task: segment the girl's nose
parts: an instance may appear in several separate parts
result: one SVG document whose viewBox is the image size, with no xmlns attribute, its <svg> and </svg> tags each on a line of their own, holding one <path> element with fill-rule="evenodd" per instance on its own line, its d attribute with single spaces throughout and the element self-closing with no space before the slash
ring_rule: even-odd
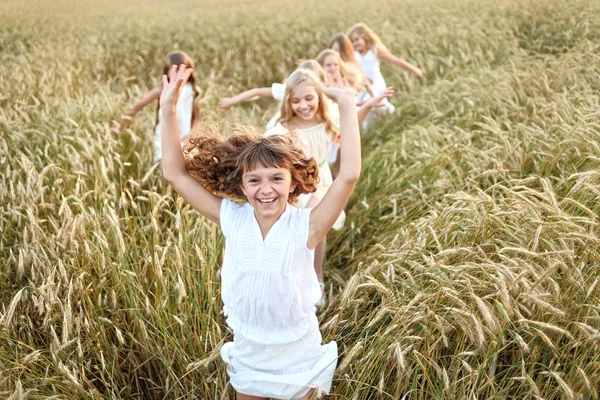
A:
<svg viewBox="0 0 600 400">
<path fill-rule="evenodd" d="M 265 183 L 261 186 L 261 190 L 260 190 L 262 194 L 269 194 L 272 192 L 272 188 L 269 182 Z"/>
</svg>

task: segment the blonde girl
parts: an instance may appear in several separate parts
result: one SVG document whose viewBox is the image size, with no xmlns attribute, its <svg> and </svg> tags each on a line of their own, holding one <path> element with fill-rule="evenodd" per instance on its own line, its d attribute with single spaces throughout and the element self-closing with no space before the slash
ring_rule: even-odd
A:
<svg viewBox="0 0 600 400">
<path fill-rule="evenodd" d="M 334 74 L 339 71 L 343 77 L 347 79 L 349 84 L 356 92 L 355 99 L 358 105 L 362 105 L 368 98 L 375 97 L 370 83 L 356 64 L 354 66 L 350 63 L 347 63 L 343 61 L 339 53 L 332 49 L 327 49 L 320 52 L 316 59 L 326 72 Z"/>
<path fill-rule="evenodd" d="M 310 208 L 319 203 L 332 184 L 333 178 L 328 161 L 335 161 L 337 154 L 337 148 L 334 144 L 339 143 L 340 125 L 339 125 L 341 109 L 335 103 L 336 114 L 331 113 L 331 102 L 318 88 L 324 85 L 317 76 L 309 70 L 303 69 L 298 69 L 287 78 L 285 94 L 281 103 L 280 118 L 277 124 L 266 132 L 265 136 L 290 134 L 298 145 L 303 149 L 306 155 L 315 159 L 318 165 L 320 179 L 315 193 L 301 195 L 296 205 L 302 208 Z M 325 236 L 315 250 L 315 270 L 323 292 L 322 300 L 316 305 L 322 306 L 325 301 L 323 266 L 326 248 L 326 241 Z M 370 104 L 364 105 L 358 113 L 363 117 L 356 116 L 358 123 L 362 122 L 371 107 L 377 106 L 385 96 L 389 97 L 394 93 L 391 88 L 380 97 L 374 98 Z M 328 74 L 328 82 L 335 85 L 342 81 L 340 74 Z M 335 224 L 333 229 L 341 229 L 345 220 L 345 214 L 341 212 Z M 333 155 L 334 159 L 328 159 L 328 155 Z"/>
<path fill-rule="evenodd" d="M 316 86 L 319 95 L 326 94 L 339 103 L 341 114 L 342 170 L 318 204 L 312 209 L 300 209 L 291 205 L 297 196 L 315 191 L 318 172 L 315 162 L 294 145 L 289 137 L 273 136 L 259 137 L 242 128 L 226 140 L 216 137 L 202 137 L 191 139 L 186 158 L 180 148 L 176 105 L 183 86 L 193 71 L 181 66 L 172 68 L 163 79 L 163 89 L 160 99 L 163 124 L 162 135 L 163 156 L 162 169 L 165 178 L 186 202 L 207 218 L 219 224 L 226 239 L 221 275 L 222 295 L 227 324 L 233 330 L 233 341 L 222 346 L 221 353 L 238 400 L 297 399 L 306 400 L 315 399 L 318 388 L 329 393 L 337 360 L 337 344 L 333 342 L 323 345 L 314 304 L 321 294 L 313 265 L 315 248 L 331 228 L 346 204 L 359 177 L 361 167 L 360 142 L 355 103 L 349 90 Z M 241 205 L 229 198 L 240 200 Z"/>
<path fill-rule="evenodd" d="M 285 92 L 285 83 L 274 83 L 269 87 L 263 87 L 250 89 L 232 97 L 222 98 L 219 103 L 219 108 L 223 111 L 227 111 L 232 107 L 242 102 L 259 98 L 272 98 L 281 102 Z M 308 60 L 301 63 L 298 68 L 308 69 L 312 71 L 324 81 L 322 82 L 326 82 L 325 73 L 320 65 L 313 60 Z"/>
<path fill-rule="evenodd" d="M 296 206 L 302 208 L 308 208 L 316 206 L 332 184 L 333 180 L 327 157 L 330 143 L 337 141 L 339 133 L 339 121 L 331 119 L 329 102 L 323 92 L 316 89 L 322 84 L 315 74 L 305 69 L 297 69 L 286 80 L 285 94 L 280 106 L 280 117 L 276 125 L 265 133 L 266 136 L 291 134 L 295 141 L 303 150 L 307 156 L 315 159 L 318 166 L 320 179 L 315 193 L 311 195 L 305 194 L 300 196 Z M 322 289 L 322 299 L 317 303 L 320 307 L 325 301 L 323 265 L 325 256 L 326 244 L 325 236 L 322 241 L 316 246 L 314 265 L 317 276 Z M 345 216 L 340 213 L 339 218 L 334 226 L 338 230 L 343 226 Z"/>
<path fill-rule="evenodd" d="M 200 96 L 202 92 L 196 84 L 197 80 L 195 73 L 192 73 L 183 87 L 182 92 L 177 105 L 179 118 L 178 122 L 182 145 L 184 143 L 193 126 L 199 121 L 200 108 L 196 100 Z M 156 86 L 133 105 L 125 114 L 119 122 L 118 132 L 121 132 L 132 118 L 141 110 L 149 104 L 159 99 L 160 94 L 162 90 L 162 83 Z M 194 68 L 194 64 L 191 58 L 184 51 L 176 51 L 168 53 L 163 68 L 163 74 L 167 73 L 171 66 L 182 64 L 189 68 Z M 154 142 L 154 156 L 153 163 L 159 162 L 162 157 L 161 144 L 160 140 L 161 134 L 161 117 L 160 106 L 157 105 Z"/>
<path fill-rule="evenodd" d="M 354 49 L 354 54 L 364 74 L 372 81 L 374 94 L 379 94 L 387 87 L 380 70 L 380 60 L 385 60 L 396 66 L 406 70 L 412 73 L 418 78 L 422 78 L 422 72 L 419 68 L 392 54 L 373 31 L 365 23 L 358 23 L 351 27 L 347 34 L 351 41 Z"/>
</svg>

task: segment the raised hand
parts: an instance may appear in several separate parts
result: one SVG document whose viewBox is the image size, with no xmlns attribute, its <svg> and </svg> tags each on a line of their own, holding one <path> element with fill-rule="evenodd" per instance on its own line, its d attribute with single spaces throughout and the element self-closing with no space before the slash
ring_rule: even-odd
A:
<svg viewBox="0 0 600 400">
<path fill-rule="evenodd" d="M 321 84 L 316 88 L 325 94 L 330 98 L 338 103 L 350 98 L 354 104 L 354 95 L 350 86 L 346 78 L 342 77 L 340 72 L 338 71 L 334 73 L 328 73 L 327 76 L 328 85 Z"/>
<path fill-rule="evenodd" d="M 233 98 L 222 98 L 219 103 L 219 107 L 222 112 L 226 111 L 230 108 L 235 105 L 235 102 L 231 99 Z"/>
<path fill-rule="evenodd" d="M 162 91 L 160 97 L 160 106 L 166 106 L 176 104 L 182 90 L 183 86 L 193 71 L 191 68 L 187 68 L 182 64 L 178 66 L 174 65 L 169 69 L 168 74 L 162 76 Z"/>
<path fill-rule="evenodd" d="M 383 103 L 383 99 L 392 97 L 394 93 L 394 89 L 390 86 L 385 89 L 382 93 L 366 101 L 365 104 L 375 108 L 380 107 L 385 107 L 385 104 Z"/>
</svg>

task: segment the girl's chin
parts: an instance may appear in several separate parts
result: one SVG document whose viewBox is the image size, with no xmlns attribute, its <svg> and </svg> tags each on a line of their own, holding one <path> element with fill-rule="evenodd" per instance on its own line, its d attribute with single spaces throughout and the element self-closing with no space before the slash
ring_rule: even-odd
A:
<svg viewBox="0 0 600 400">
<path fill-rule="evenodd" d="M 298 117 L 302 120 L 306 122 L 310 122 L 314 120 L 316 116 L 316 113 L 315 113 L 305 116 L 301 114 L 298 115 Z"/>
</svg>

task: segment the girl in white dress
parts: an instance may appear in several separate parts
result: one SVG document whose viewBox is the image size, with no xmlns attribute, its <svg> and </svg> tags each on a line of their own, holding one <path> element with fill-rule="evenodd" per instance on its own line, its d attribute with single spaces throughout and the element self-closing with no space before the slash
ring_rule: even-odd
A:
<svg viewBox="0 0 600 400">
<path fill-rule="evenodd" d="M 281 103 L 279 122 L 265 133 L 266 136 L 291 134 L 295 141 L 304 151 L 307 156 L 315 159 L 319 169 L 319 182 L 315 193 L 300 195 L 296 206 L 302 208 L 308 208 L 316 206 L 331 186 L 333 181 L 332 175 L 327 159 L 330 143 L 338 142 L 339 130 L 339 119 L 333 119 L 330 110 L 330 103 L 324 94 L 316 89 L 323 83 L 310 71 L 299 68 L 287 78 L 285 95 Z M 315 250 L 315 261 L 314 266 L 320 285 L 324 288 L 323 266 L 326 248 L 326 241 L 324 237 Z M 345 214 L 340 214 L 334 228 L 339 229 L 343 226 Z M 324 289 L 323 298 L 318 305 L 322 305 L 324 301 Z"/>
<path fill-rule="evenodd" d="M 199 120 L 199 106 L 195 101 L 197 97 L 201 94 L 201 90 L 196 86 L 196 74 L 192 73 L 183 88 L 177 105 L 179 130 L 181 143 L 184 144 L 188 135 L 194 126 Z M 130 120 L 142 109 L 146 106 L 159 98 L 162 88 L 162 83 L 156 86 L 133 105 L 131 109 L 127 111 L 120 121 L 118 132 L 122 131 Z M 191 58 L 184 51 L 175 51 L 168 54 L 163 68 L 163 74 L 166 74 L 171 66 L 183 64 L 190 68 L 194 69 L 194 64 Z M 154 140 L 154 154 L 153 163 L 159 162 L 162 157 L 161 144 L 160 138 L 161 136 L 161 118 L 160 105 L 157 109 Z"/>
<path fill-rule="evenodd" d="M 165 178 L 190 205 L 210 220 L 220 224 L 226 239 L 225 251 L 221 273 L 222 295 L 227 323 L 233 331 L 234 339 L 222 347 L 221 353 L 238 400 L 287 399 L 314 399 L 318 388 L 329 393 L 337 358 L 337 345 L 334 341 L 323 346 L 314 304 L 321 294 L 313 265 L 314 249 L 331 228 L 347 202 L 359 177 L 361 168 L 360 141 L 354 97 L 349 90 L 318 85 L 316 89 L 319 96 L 326 94 L 338 102 L 341 113 L 342 169 L 318 205 L 311 209 L 300 209 L 291 205 L 300 194 L 314 192 L 318 178 L 318 168 L 313 158 L 308 158 L 288 137 L 280 135 L 261 137 L 241 128 L 227 139 L 205 136 L 192 138 L 183 155 L 180 147 L 176 105 L 184 83 L 193 71 L 182 66 L 171 69 L 163 79 L 163 88 L 160 98 L 162 121 L 163 174 Z M 241 205 L 227 198 L 243 200 Z"/>
<path fill-rule="evenodd" d="M 333 177 L 329 164 L 336 162 L 339 139 L 340 125 L 340 112 L 338 104 L 329 100 L 318 88 L 323 84 L 311 71 L 304 69 L 298 69 L 289 76 L 286 81 L 286 91 L 281 105 L 279 122 L 265 133 L 266 136 L 290 134 L 307 155 L 315 159 L 318 166 L 320 179 L 315 193 L 300 195 L 296 206 L 302 208 L 308 208 L 316 206 L 329 189 L 333 181 Z M 325 301 L 323 265 L 326 251 L 326 241 L 325 236 L 315 250 L 315 270 L 322 289 L 322 299 L 316 304 L 321 307 Z M 358 110 L 357 122 L 361 123 L 373 106 L 381 106 L 380 102 L 393 94 L 393 88 L 389 89 Z M 342 211 L 332 228 L 338 230 L 343 227 L 346 214 Z M 333 84 L 342 80 L 339 69 L 335 73 L 329 74 L 328 83 Z"/>
<path fill-rule="evenodd" d="M 418 78 L 422 78 L 422 71 L 418 68 L 403 59 L 392 54 L 381 41 L 377 35 L 364 23 L 358 23 L 351 27 L 347 34 L 351 41 L 354 49 L 354 54 L 364 74 L 372 83 L 373 90 L 376 95 L 382 93 L 387 87 L 380 70 L 380 60 L 382 59 L 391 63 L 391 64 L 406 70 L 412 73 Z M 388 113 L 394 113 L 395 107 L 390 103 L 386 103 L 386 109 Z"/>
<path fill-rule="evenodd" d="M 375 96 L 370 83 L 366 78 L 358 66 L 354 67 L 349 63 L 343 61 L 339 53 L 332 49 L 327 49 L 322 51 L 317 55 L 316 59 L 326 72 L 335 74 L 339 71 L 342 77 L 347 79 L 349 84 L 355 91 L 355 99 L 358 105 L 362 105 L 366 99 L 373 97 Z"/>
<path fill-rule="evenodd" d="M 219 103 L 219 107 L 222 111 L 226 111 L 230 108 L 242 102 L 259 98 L 272 98 L 278 101 L 282 100 L 285 94 L 285 82 L 281 83 L 274 83 L 269 87 L 253 88 L 231 97 L 222 98 Z M 306 60 L 299 65 L 297 69 L 308 69 L 315 73 L 323 83 L 327 84 L 325 73 L 321 65 L 314 60 Z M 275 126 L 280 117 L 279 111 L 277 112 L 266 125 L 267 130 Z"/>
</svg>

